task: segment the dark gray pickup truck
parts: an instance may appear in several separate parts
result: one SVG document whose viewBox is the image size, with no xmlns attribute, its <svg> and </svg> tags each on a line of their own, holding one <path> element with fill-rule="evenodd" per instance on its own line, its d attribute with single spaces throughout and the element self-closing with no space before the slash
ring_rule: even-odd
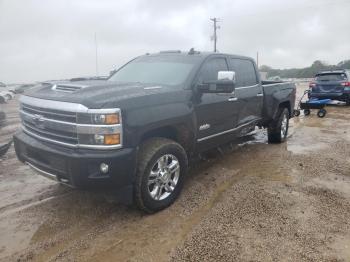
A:
<svg viewBox="0 0 350 262">
<path fill-rule="evenodd" d="M 109 79 L 105 80 L 46 83 L 30 91 L 21 97 L 20 110 L 22 121 L 22 130 L 13 137 L 18 158 L 43 175 L 77 188 L 112 190 L 120 200 L 126 203 L 134 202 L 138 207 L 147 212 L 154 212 L 162 209 L 173 203 L 180 193 L 188 167 L 188 161 L 193 155 L 228 142 L 251 131 L 256 126 L 268 128 L 268 141 L 278 143 L 286 139 L 289 123 L 294 107 L 296 89 L 294 83 L 261 82 L 255 62 L 251 58 L 233 55 L 214 53 L 170 51 L 144 55 L 136 58 L 117 70 Z"/>
</svg>

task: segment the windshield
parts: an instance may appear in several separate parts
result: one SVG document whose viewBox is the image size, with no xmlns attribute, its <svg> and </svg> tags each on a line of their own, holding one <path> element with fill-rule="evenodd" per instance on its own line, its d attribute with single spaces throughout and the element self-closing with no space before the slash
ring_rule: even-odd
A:
<svg viewBox="0 0 350 262">
<path fill-rule="evenodd" d="M 155 84 L 175 86 L 184 83 L 189 76 L 195 65 L 198 59 L 194 57 L 178 56 L 151 56 L 149 57 L 145 56 L 136 59 L 127 64 L 119 70 L 108 79 L 109 81 L 126 82 L 135 82 L 145 84 Z"/>
<path fill-rule="evenodd" d="M 345 74 L 343 73 L 327 73 L 329 74 L 324 74 L 316 75 L 316 80 L 319 81 L 340 81 L 347 80 L 347 78 Z"/>
</svg>

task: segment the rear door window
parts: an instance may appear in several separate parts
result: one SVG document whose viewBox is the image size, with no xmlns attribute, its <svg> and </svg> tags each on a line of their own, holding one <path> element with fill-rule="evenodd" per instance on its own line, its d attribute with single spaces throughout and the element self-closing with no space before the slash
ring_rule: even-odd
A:
<svg viewBox="0 0 350 262">
<path fill-rule="evenodd" d="M 342 73 L 328 73 L 326 74 L 322 74 L 316 75 L 316 81 L 342 81 L 347 80 L 347 78 L 346 74 Z"/>
<path fill-rule="evenodd" d="M 220 71 L 226 71 L 228 70 L 228 66 L 225 58 L 221 57 L 216 57 L 218 58 L 213 58 L 205 62 L 201 69 L 199 73 L 198 80 L 199 83 L 205 83 L 203 82 L 213 81 L 217 80 L 219 70 Z"/>
<path fill-rule="evenodd" d="M 251 86 L 258 84 L 258 80 L 256 74 L 255 68 L 253 62 L 245 59 L 231 58 L 230 61 L 231 66 L 233 71 L 235 71 L 236 75 L 236 87 L 240 87 Z"/>
</svg>

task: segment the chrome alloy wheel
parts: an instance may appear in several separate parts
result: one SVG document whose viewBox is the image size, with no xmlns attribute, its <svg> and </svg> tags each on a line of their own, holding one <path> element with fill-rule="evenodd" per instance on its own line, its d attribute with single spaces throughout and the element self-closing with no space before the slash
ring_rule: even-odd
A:
<svg viewBox="0 0 350 262">
<path fill-rule="evenodd" d="M 284 138 L 287 136 L 288 124 L 288 116 L 285 114 L 284 113 L 281 125 L 281 137 Z"/>
<path fill-rule="evenodd" d="M 153 166 L 148 177 L 148 191 L 151 197 L 155 200 L 163 200 L 172 194 L 179 180 L 180 174 L 180 164 L 178 160 L 173 154 L 167 154 L 160 157 Z"/>
</svg>

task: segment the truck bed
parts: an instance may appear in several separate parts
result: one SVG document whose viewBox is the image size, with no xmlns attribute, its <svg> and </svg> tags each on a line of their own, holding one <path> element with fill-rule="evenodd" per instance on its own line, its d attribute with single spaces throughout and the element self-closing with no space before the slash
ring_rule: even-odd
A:
<svg viewBox="0 0 350 262">
<path fill-rule="evenodd" d="M 293 116 L 293 112 L 294 108 L 296 88 L 295 83 L 291 82 L 271 81 L 262 81 L 262 83 L 264 94 L 263 118 L 263 125 L 268 125 L 270 121 L 276 118 L 279 107 L 283 103 L 288 104 L 289 109 L 291 117 Z"/>
</svg>

